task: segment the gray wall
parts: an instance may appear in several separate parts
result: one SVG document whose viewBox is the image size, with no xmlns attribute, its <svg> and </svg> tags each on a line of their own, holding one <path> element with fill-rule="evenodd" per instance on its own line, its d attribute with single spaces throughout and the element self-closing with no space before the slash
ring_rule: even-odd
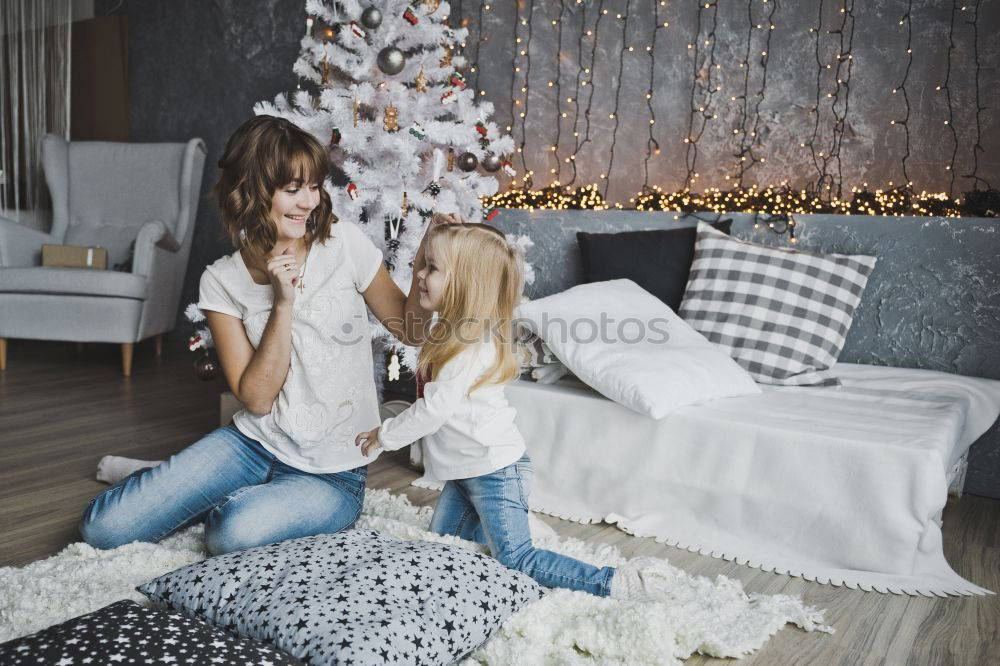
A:
<svg viewBox="0 0 1000 666">
<path fill-rule="evenodd" d="M 305 31 L 305 13 L 303 0 L 126 0 L 96 0 L 95 15 L 104 16 L 111 10 L 129 17 L 129 79 L 131 90 L 131 141 L 136 142 L 184 141 L 199 136 L 207 142 L 205 172 L 189 267 L 184 286 L 175 337 L 185 336 L 189 329 L 181 311 L 198 297 L 198 281 L 206 265 L 233 249 L 228 240 L 221 237 L 217 208 L 209 193 L 217 175 L 217 162 L 228 138 L 238 125 L 253 115 L 252 108 L 257 101 L 272 99 L 278 93 L 296 89 L 297 77 L 290 71 L 299 51 L 299 41 Z"/>
<path fill-rule="evenodd" d="M 1000 380 L 1000 265 L 1000 221 L 992 219 L 893 218 L 817 215 L 797 217 L 797 250 L 876 255 L 878 260 L 857 310 L 840 359 L 845 362 L 929 369 Z M 576 235 L 578 231 L 601 233 L 695 225 L 693 217 L 674 218 L 674 214 L 627 211 L 510 211 L 502 211 L 493 223 L 506 232 L 530 235 L 535 244 L 527 253 L 538 277 L 526 292 L 536 298 L 559 292 L 583 280 Z M 1000 422 L 972 448 L 966 492 L 1000 498 Z M 751 214 L 733 214 L 733 236 L 775 246 L 787 246 L 787 236 L 779 236 L 763 225 L 755 231 Z"/>
<path fill-rule="evenodd" d="M 581 29 L 594 30 L 599 8 L 608 9 L 593 37 L 584 36 L 582 66 L 590 68 L 592 44 L 596 41 L 590 140 L 577 155 L 578 184 L 596 183 L 610 168 L 612 138 L 617 138 L 609 192 L 611 201 L 626 203 L 642 186 L 650 117 L 645 98 L 653 62 L 654 136 L 662 151 L 649 162 L 650 183 L 671 191 L 683 188 L 694 64 L 697 13 L 704 0 L 671 0 L 662 8 L 657 0 L 588 0 L 582 4 L 546 0 L 524 3 L 488 1 L 492 10 L 483 12 L 484 27 L 478 86 L 496 106 L 498 125 L 511 125 L 517 142 L 526 136 L 525 162 L 536 173 L 535 186 L 549 185 L 555 177 L 549 170 L 558 166 L 561 182 L 568 182 L 572 172 L 563 160 L 574 152 L 573 126 L 579 116 L 578 130 L 584 135 L 587 86 L 581 89 L 582 106 L 565 100 L 576 95 Z M 750 61 L 750 122 L 753 126 L 767 23 L 766 8 L 776 6 L 767 65 L 767 85 L 760 105 L 757 155 L 766 159 L 749 172 L 746 184 L 775 185 L 788 178 L 793 186 L 804 186 L 818 177 L 809 150 L 799 145 L 813 137 L 817 68 L 812 28 L 817 24 L 818 0 L 782 0 L 766 4 L 753 0 L 754 20 L 766 29 L 754 30 Z M 850 76 L 841 77 L 849 86 L 849 98 L 842 87 L 838 109 L 849 103 L 840 152 L 845 190 L 867 181 L 873 188 L 904 182 L 900 163 L 905 152 L 905 131 L 889 121 L 905 117 L 903 94 L 890 92 L 902 82 L 907 60 L 905 26 L 898 25 L 907 8 L 907 0 L 854 0 L 855 25 Z M 906 165 L 915 190 L 948 191 L 951 172 L 947 170 L 953 149 L 946 93 L 934 90 L 946 77 L 951 2 L 913 0 L 912 33 L 913 64 L 905 87 L 910 101 L 911 156 Z M 747 0 L 723 0 L 719 5 L 713 82 L 722 88 L 706 108 L 719 117 L 709 121 L 697 149 L 698 189 L 729 186 L 724 176 L 733 172 L 742 104 L 744 69 L 739 68 L 747 47 Z M 976 136 L 973 31 L 969 22 L 975 1 L 956 16 L 950 86 L 957 137 L 955 196 L 972 188 L 972 151 Z M 1000 2 L 981 2 L 979 24 L 981 105 L 990 107 L 980 114 L 982 146 L 979 175 L 1000 186 L 1000 119 L 995 92 L 1000 84 Z M 829 154 L 834 120 L 826 94 L 836 89 L 835 69 L 822 69 L 818 152 Z M 824 63 L 835 62 L 840 36 L 825 31 L 840 27 L 842 1 L 827 0 L 820 53 Z M 474 61 L 479 41 L 479 1 L 457 0 L 452 4 L 471 20 L 467 52 Z M 712 11 L 703 9 L 698 70 L 704 78 L 708 72 L 707 35 Z M 618 130 L 609 115 L 614 108 L 623 44 L 635 47 L 621 66 Z M 523 103 L 522 87 L 528 87 L 526 119 L 511 116 L 511 92 Z M 658 31 L 652 61 L 645 49 L 651 42 L 655 7 L 668 27 Z M 527 20 L 529 4 L 533 5 L 530 48 L 527 41 L 528 28 L 514 19 Z M 514 26 L 518 29 L 527 57 L 516 56 Z M 560 123 L 559 151 L 550 152 Z M 629 8 L 628 26 L 615 16 Z M 512 88 L 513 66 L 522 68 Z"/>
</svg>

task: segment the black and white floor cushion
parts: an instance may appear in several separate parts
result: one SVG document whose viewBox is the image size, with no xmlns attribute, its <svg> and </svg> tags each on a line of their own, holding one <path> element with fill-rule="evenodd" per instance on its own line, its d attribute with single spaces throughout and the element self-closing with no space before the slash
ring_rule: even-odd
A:
<svg viewBox="0 0 1000 666">
<path fill-rule="evenodd" d="M 487 640 L 509 615 L 542 596 L 544 590 L 527 575 L 508 569 L 490 557 L 445 544 L 394 539 L 370 530 L 349 530 L 338 534 L 307 537 L 220 556 L 176 570 L 137 588 L 157 605 L 183 611 L 227 629 L 271 644 L 309 664 L 450 664 Z"/>
<path fill-rule="evenodd" d="M 253 640 L 233 636 L 211 625 L 181 613 L 143 607 L 132 601 L 126 600 L 117 602 L 92 613 L 72 619 L 28 636 L 16 639 L 0 645 L 0 664 L 7 666 L 122 666 L 155 664 L 159 666 L 288 666 L 300 664 L 297 660 L 271 647 Z"/>
</svg>

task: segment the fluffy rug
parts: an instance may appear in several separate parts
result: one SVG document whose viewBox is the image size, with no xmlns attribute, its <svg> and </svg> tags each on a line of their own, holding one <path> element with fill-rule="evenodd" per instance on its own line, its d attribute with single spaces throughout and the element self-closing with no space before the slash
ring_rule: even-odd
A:
<svg viewBox="0 0 1000 666">
<path fill-rule="evenodd" d="M 822 613 L 804 605 L 798 597 L 746 595 L 739 582 L 721 576 L 713 580 L 691 576 L 663 561 L 655 571 L 670 586 L 670 603 L 624 602 L 594 597 L 585 593 L 556 590 L 509 619 L 498 633 L 466 660 L 466 664 L 557 663 L 646 664 L 678 663 L 696 652 L 718 657 L 737 657 L 758 650 L 768 638 L 790 622 L 807 631 L 833 631 L 822 624 Z M 0 568 L 0 641 L 10 640 L 125 598 L 146 602 L 134 587 L 166 572 L 206 558 L 202 527 L 192 527 L 157 544 L 134 543 L 109 551 L 99 551 L 83 543 L 72 544 L 56 555 L 20 568 Z M 413 506 L 404 496 L 395 496 L 383 490 L 368 490 L 360 526 L 405 539 L 425 539 L 482 550 L 478 544 L 426 532 L 432 510 Z M 601 566 L 620 564 L 626 560 L 614 547 L 594 545 L 553 535 L 536 540 L 536 545 Z"/>
</svg>

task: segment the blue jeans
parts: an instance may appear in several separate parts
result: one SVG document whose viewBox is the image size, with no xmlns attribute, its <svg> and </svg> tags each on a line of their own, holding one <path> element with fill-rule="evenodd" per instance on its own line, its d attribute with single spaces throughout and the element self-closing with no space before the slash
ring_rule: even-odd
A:
<svg viewBox="0 0 1000 666">
<path fill-rule="evenodd" d="M 435 509 L 430 529 L 439 534 L 452 535 L 485 544 L 495 558 L 508 567 L 525 573 L 544 586 L 583 591 L 599 596 L 608 596 L 615 569 L 610 567 L 596 567 L 557 553 L 535 548 L 531 541 L 528 524 L 528 499 L 533 472 L 529 458 L 526 454 L 518 461 L 493 473 L 471 478 L 447 481 Z"/>
<path fill-rule="evenodd" d="M 282 463 L 256 441 L 244 435 L 231 424 L 209 434 L 156 467 L 139 470 L 94 498 L 85 512 L 79 529 L 86 543 L 105 550 L 135 541 L 156 542 L 195 522 L 204 520 L 207 549 L 215 555 L 299 537 L 338 532 L 355 524 L 362 509 L 367 471 L 366 467 L 330 474 L 311 474 Z"/>
</svg>

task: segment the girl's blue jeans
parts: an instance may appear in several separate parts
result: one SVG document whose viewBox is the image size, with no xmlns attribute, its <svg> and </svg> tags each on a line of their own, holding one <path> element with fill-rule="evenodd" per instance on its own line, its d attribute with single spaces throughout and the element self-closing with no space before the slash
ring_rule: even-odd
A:
<svg viewBox="0 0 1000 666">
<path fill-rule="evenodd" d="M 209 434 L 156 467 L 139 470 L 94 498 L 85 512 L 79 530 L 87 543 L 104 550 L 135 541 L 156 542 L 196 521 L 204 521 L 207 549 L 214 555 L 305 536 L 337 532 L 353 525 L 361 513 L 367 472 L 366 467 L 330 474 L 309 474 L 281 462 L 256 441 L 244 435 L 231 424 Z"/>
<path fill-rule="evenodd" d="M 430 529 L 438 534 L 452 535 L 485 544 L 495 558 L 508 567 L 525 573 L 544 586 L 586 591 L 597 596 L 608 596 L 615 569 L 610 567 L 596 567 L 557 553 L 535 548 L 532 543 L 528 525 L 528 499 L 533 472 L 530 460 L 526 454 L 518 461 L 493 473 L 471 478 L 447 481 L 435 509 Z"/>
</svg>

